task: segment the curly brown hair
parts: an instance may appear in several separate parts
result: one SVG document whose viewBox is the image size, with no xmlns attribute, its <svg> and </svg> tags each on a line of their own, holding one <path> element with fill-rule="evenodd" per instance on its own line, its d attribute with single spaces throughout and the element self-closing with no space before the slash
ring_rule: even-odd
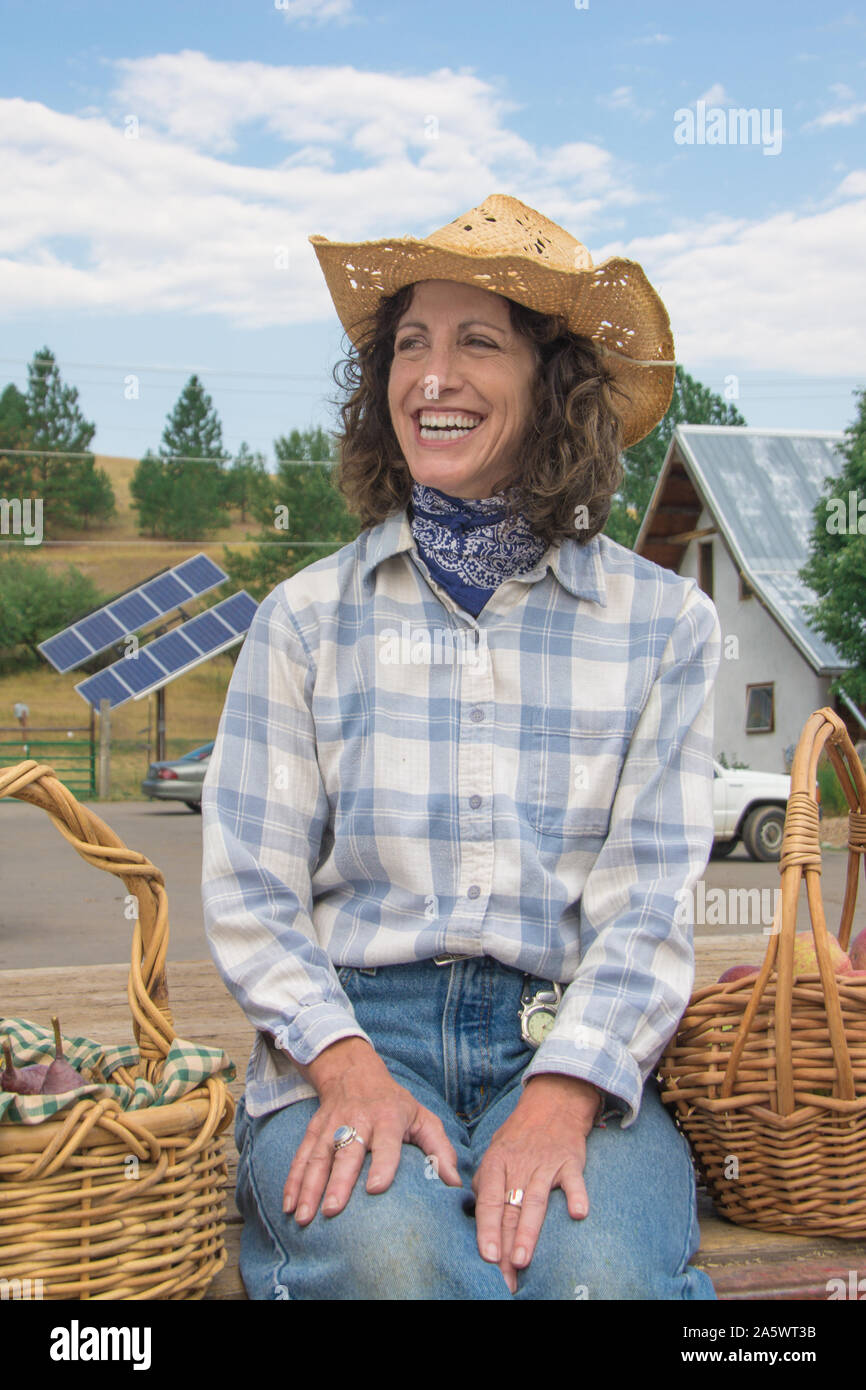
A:
<svg viewBox="0 0 866 1390">
<path fill-rule="evenodd" d="M 521 474 L 498 486 L 496 494 L 508 492 L 509 515 L 521 511 L 534 534 L 551 545 L 569 537 L 584 544 L 604 528 L 621 476 L 622 422 L 613 397 L 625 395 L 591 339 L 572 333 L 562 315 L 546 315 L 508 299 L 512 328 L 530 341 L 535 353 L 534 407 L 518 453 L 525 462 Z M 344 431 L 337 435 L 341 455 L 334 479 L 351 512 L 360 518 L 362 528 L 378 525 L 392 512 L 407 507 L 414 481 L 402 453 L 390 419 L 388 384 L 398 320 L 411 303 L 414 285 L 408 285 L 380 301 L 377 311 L 366 323 L 356 345 L 334 368 L 333 375 L 345 398 L 338 405 Z"/>
</svg>

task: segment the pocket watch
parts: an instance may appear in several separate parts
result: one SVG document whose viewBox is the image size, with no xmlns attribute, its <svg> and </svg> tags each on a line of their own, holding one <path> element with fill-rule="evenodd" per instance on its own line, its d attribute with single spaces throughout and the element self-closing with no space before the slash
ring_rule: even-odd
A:
<svg viewBox="0 0 866 1390">
<path fill-rule="evenodd" d="M 556 981 L 540 988 L 534 988 L 527 978 L 521 997 L 521 1006 L 519 1012 L 522 1039 L 533 1048 L 540 1046 L 553 1024 L 562 995 L 562 988 Z"/>
</svg>

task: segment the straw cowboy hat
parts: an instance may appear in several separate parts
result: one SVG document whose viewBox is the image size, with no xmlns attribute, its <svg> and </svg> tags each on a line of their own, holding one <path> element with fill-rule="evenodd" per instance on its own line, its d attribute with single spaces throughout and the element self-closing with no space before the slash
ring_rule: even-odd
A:
<svg viewBox="0 0 866 1390">
<path fill-rule="evenodd" d="M 451 280 L 486 289 L 543 313 L 563 313 L 571 331 L 594 340 L 630 400 L 617 403 L 623 418 L 625 448 L 647 435 L 666 412 L 672 398 L 675 368 L 673 340 L 667 311 L 638 263 L 612 256 L 596 267 L 588 250 L 566 231 L 514 197 L 493 193 L 481 204 L 424 238 L 403 237 L 351 243 L 331 241 L 320 235 L 309 236 L 341 322 L 354 346 L 380 299 L 411 283 L 431 279 Z"/>
</svg>

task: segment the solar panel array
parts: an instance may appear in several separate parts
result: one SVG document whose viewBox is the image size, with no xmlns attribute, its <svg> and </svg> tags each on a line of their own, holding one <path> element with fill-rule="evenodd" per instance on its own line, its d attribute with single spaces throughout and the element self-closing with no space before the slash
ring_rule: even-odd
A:
<svg viewBox="0 0 866 1390">
<path fill-rule="evenodd" d="M 38 645 L 38 649 L 57 671 L 65 673 L 175 610 L 180 605 L 217 587 L 227 579 L 227 574 L 204 553 L 199 553 L 170 570 L 151 579 Z"/>
<path fill-rule="evenodd" d="M 247 592 L 242 590 L 137 650 L 137 654 L 123 657 L 112 665 L 76 685 L 76 691 L 96 709 L 102 699 L 108 699 L 113 709 L 134 698 L 140 698 L 170 682 L 204 661 L 242 640 L 249 627 L 258 605 Z"/>
</svg>

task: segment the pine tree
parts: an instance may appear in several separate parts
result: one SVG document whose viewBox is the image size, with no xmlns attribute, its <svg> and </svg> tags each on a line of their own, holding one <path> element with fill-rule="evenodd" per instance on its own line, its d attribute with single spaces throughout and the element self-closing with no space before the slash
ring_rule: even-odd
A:
<svg viewBox="0 0 866 1390">
<path fill-rule="evenodd" d="M 746 422 L 737 409 L 677 366 L 672 401 L 664 417 L 649 435 L 623 453 L 624 473 L 622 486 L 612 508 L 605 531 L 611 538 L 631 548 L 636 538 L 677 424 L 710 424 L 744 426 Z"/>
<path fill-rule="evenodd" d="M 34 451 L 29 463 L 28 475 L 33 493 L 43 500 L 46 534 L 55 534 L 58 529 L 77 525 L 96 517 L 103 520 L 114 512 L 114 497 L 108 477 L 103 470 L 96 471 L 93 456 L 87 451 L 97 427 L 86 420 L 78 402 L 78 389 L 64 385 L 53 353 L 46 347 L 36 353 L 28 367 L 27 414 L 29 445 Z M 87 512 L 82 514 L 79 510 L 81 499 L 86 499 Z M 95 489 L 100 496 L 95 510 Z"/>
<path fill-rule="evenodd" d="M 246 587 L 255 598 L 262 599 L 281 581 L 356 537 L 360 528 L 360 520 L 349 513 L 333 479 L 335 446 L 333 438 L 319 427 L 279 437 L 274 446 L 279 469 L 273 483 L 273 500 L 270 511 L 259 516 L 263 526 L 258 536 L 259 545 L 246 552 L 225 550 L 223 563 L 238 586 Z M 290 543 L 322 540 L 320 545 Z"/>
<path fill-rule="evenodd" d="M 139 529 L 175 539 L 198 539 L 224 524 L 227 503 L 221 423 L 211 400 L 194 374 L 187 383 L 166 422 L 158 459 L 149 451 L 136 470 L 131 486 L 134 507 L 139 511 Z"/>
<path fill-rule="evenodd" d="M 845 432 L 845 442 L 838 447 L 843 463 L 839 476 L 825 479 L 826 492 L 815 507 L 809 559 L 799 576 L 819 598 L 805 609 L 811 625 L 836 648 L 853 669 L 833 684 L 834 693 L 842 685 L 850 698 L 861 705 L 866 705 L 866 387 L 857 391 L 857 416 Z"/>
<path fill-rule="evenodd" d="M 157 536 L 164 517 L 170 515 L 170 502 L 172 491 L 172 481 L 167 475 L 164 462 L 149 450 L 137 466 L 130 483 L 131 506 L 138 512 L 139 532 L 149 531 L 150 535 Z"/>
<path fill-rule="evenodd" d="M 249 512 L 261 520 L 264 513 L 271 512 L 272 504 L 273 481 L 266 467 L 264 456 L 260 452 L 252 453 L 244 440 L 225 477 L 224 495 L 227 506 L 240 510 L 240 521 L 245 524 Z"/>
<path fill-rule="evenodd" d="M 114 495 L 109 478 L 105 470 L 96 468 L 93 456 L 80 462 L 70 479 L 68 494 L 70 504 L 80 525 L 87 531 L 92 522 L 102 522 L 108 520 L 116 511 Z"/>
<path fill-rule="evenodd" d="M 0 496 L 7 498 L 17 497 L 23 499 L 34 495 L 31 475 L 32 457 L 19 452 L 28 448 L 32 442 L 28 417 L 26 396 L 11 382 L 0 396 Z M 11 451 L 5 455 L 4 450 Z"/>
</svg>

